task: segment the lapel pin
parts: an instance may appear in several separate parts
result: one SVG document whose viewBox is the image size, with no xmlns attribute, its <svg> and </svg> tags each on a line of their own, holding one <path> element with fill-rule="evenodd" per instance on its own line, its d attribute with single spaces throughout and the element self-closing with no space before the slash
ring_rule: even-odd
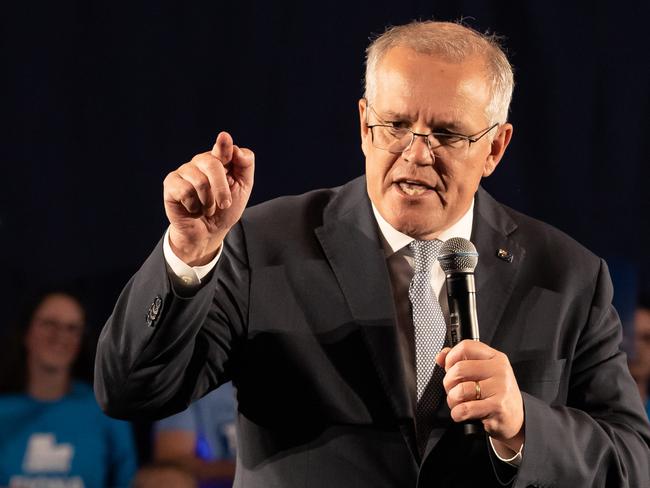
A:
<svg viewBox="0 0 650 488">
<path fill-rule="evenodd" d="M 514 259 L 512 254 L 506 250 L 501 248 L 499 248 L 496 254 L 498 258 L 509 263 L 512 263 L 513 259 Z"/>
</svg>

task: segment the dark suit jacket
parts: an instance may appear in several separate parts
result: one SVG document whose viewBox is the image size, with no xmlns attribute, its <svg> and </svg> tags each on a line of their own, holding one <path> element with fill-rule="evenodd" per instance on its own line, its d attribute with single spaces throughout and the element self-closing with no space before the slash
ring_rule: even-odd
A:
<svg viewBox="0 0 650 488">
<path fill-rule="evenodd" d="M 500 486 L 497 475 L 519 487 L 650 486 L 649 449 L 650 431 L 639 396 L 619 348 L 622 327 L 611 304 L 612 288 L 605 263 L 559 231 L 498 204 L 482 189 L 477 194 L 472 239 L 480 254 L 476 275 L 481 340 L 508 355 L 524 397 L 526 441 L 520 470 L 510 470 L 493 457 L 485 437 L 465 438 L 449 417 L 448 407 L 441 405 L 424 455 L 420 459 L 415 442 L 413 406 L 404 384 L 389 274 L 365 187 L 364 177 L 344 186 L 276 200 L 248 209 L 229 235 L 216 270 L 192 298 L 177 294 L 167 275 L 161 244 L 127 285 L 101 335 L 97 354 L 96 387 L 98 401 L 110 416 L 156 418 L 172 414 L 227 380 L 233 380 L 239 401 L 237 487 L 308 487 L 312 488 L 479 487 Z M 498 258 L 497 249 L 505 249 L 514 256 L 512 262 Z"/>
</svg>

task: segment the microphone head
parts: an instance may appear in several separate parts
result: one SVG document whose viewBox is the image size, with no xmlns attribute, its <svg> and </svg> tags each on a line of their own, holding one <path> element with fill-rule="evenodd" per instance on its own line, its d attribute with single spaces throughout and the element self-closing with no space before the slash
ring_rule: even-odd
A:
<svg viewBox="0 0 650 488">
<path fill-rule="evenodd" d="M 445 273 L 473 273 L 478 263 L 478 253 L 473 243 L 466 239 L 458 237 L 454 237 L 444 242 L 437 258 L 442 268 Z"/>
</svg>

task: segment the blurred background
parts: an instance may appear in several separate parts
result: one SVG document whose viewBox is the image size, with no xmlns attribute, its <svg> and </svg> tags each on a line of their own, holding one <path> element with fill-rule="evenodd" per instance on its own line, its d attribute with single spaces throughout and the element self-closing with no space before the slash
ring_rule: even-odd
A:
<svg viewBox="0 0 650 488">
<path fill-rule="evenodd" d="M 76 288 L 87 305 L 90 329 L 98 333 L 122 287 L 159 240 L 167 227 L 162 204 L 162 181 L 166 174 L 199 152 L 209 150 L 219 130 L 229 129 L 238 144 L 253 149 L 257 157 L 256 183 L 251 205 L 281 195 L 342 184 L 363 172 L 356 103 L 363 91 L 364 50 L 369 38 L 389 25 L 416 19 L 464 20 L 471 27 L 501 34 L 515 70 L 516 86 L 510 115 L 516 133 L 502 163 L 484 185 L 499 201 L 560 228 L 609 261 L 616 287 L 616 304 L 625 324 L 630 323 L 638 291 L 647 286 L 650 201 L 647 188 L 650 181 L 650 74 L 648 28 L 650 3 L 629 1 L 554 2 L 481 0 L 448 2 L 415 0 L 338 2 L 272 1 L 193 2 L 141 1 L 118 7 L 114 2 L 85 1 L 3 3 L 0 15 L 1 104 L 0 145 L 3 175 L 0 196 L 0 261 L 5 277 L 0 282 L 0 331 L 12 320 L 16 305 L 28 289 L 54 283 Z"/>
</svg>

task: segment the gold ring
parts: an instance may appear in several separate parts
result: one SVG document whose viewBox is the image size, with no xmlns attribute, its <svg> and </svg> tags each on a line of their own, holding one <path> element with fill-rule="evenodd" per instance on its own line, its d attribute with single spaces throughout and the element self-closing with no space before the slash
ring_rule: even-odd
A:
<svg viewBox="0 0 650 488">
<path fill-rule="evenodd" d="M 475 400 L 481 400 L 481 387 L 479 382 L 477 381 L 475 381 Z"/>
</svg>

